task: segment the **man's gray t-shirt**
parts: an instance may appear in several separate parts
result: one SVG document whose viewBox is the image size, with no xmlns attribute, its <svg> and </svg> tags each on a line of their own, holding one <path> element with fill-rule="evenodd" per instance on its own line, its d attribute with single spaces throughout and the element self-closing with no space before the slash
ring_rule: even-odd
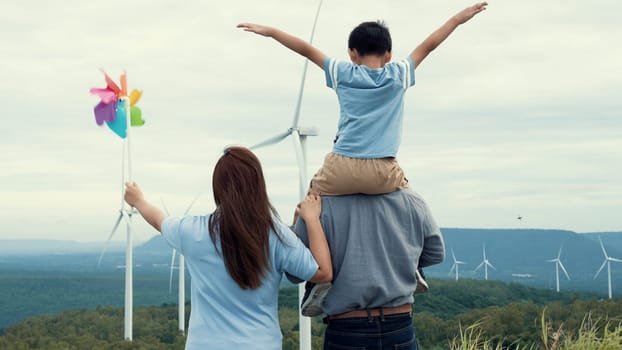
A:
<svg viewBox="0 0 622 350">
<path fill-rule="evenodd" d="M 424 267 L 442 262 L 444 258 L 444 242 L 440 231 L 433 218 L 427 205 L 419 195 L 407 188 L 386 194 L 378 195 L 359 194 L 342 196 L 323 196 L 321 220 L 331 251 L 334 279 L 323 305 L 324 313 L 332 315 L 360 309 L 397 306 L 414 302 L 413 293 L 416 287 L 416 270 L 418 266 Z M 295 224 L 295 232 L 308 247 L 307 227 L 301 219 Z"/>
</svg>

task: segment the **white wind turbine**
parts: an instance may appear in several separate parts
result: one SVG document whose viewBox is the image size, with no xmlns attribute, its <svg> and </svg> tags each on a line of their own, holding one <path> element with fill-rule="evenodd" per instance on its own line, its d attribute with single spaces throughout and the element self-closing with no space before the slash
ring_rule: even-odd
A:
<svg viewBox="0 0 622 350">
<path fill-rule="evenodd" d="M 119 104 L 124 104 L 126 115 L 126 136 L 123 140 L 122 154 L 121 185 L 121 203 L 118 216 L 98 260 L 98 266 L 100 265 L 104 254 L 109 243 L 123 219 L 126 224 L 126 250 L 125 273 L 125 293 L 124 316 L 124 339 L 132 341 L 133 335 L 132 331 L 133 317 L 133 258 L 132 215 L 136 212 L 134 208 L 127 206 L 124 200 L 124 193 L 125 181 L 132 182 L 131 145 L 131 128 L 130 101 L 129 97 L 125 96 L 119 98 Z"/>
<path fill-rule="evenodd" d="M 179 253 L 179 264 L 178 268 L 179 272 L 178 283 L 178 330 L 185 334 L 185 259 L 183 255 Z M 173 248 L 170 267 L 169 294 L 172 290 L 172 286 L 173 274 L 176 252 Z M 192 207 L 201 195 L 199 193 L 190 204 L 182 216 L 186 216 Z M 161 200 L 164 210 L 169 217 L 170 214 L 163 200 Z"/>
<path fill-rule="evenodd" d="M 558 292 L 560 291 L 559 286 L 559 272 L 560 266 L 569 281 L 571 279 L 570 278 L 560 259 L 561 254 L 562 250 L 562 246 L 560 246 L 557 257 L 554 259 L 547 260 L 548 262 L 552 262 L 555 263 L 556 267 L 556 291 Z"/>
<path fill-rule="evenodd" d="M 606 265 L 607 265 L 608 275 L 608 295 L 609 299 L 612 299 L 612 292 L 611 271 L 611 262 L 622 262 L 622 260 L 610 257 L 607 253 L 605 249 L 604 245 L 600 236 L 599 235 L 599 239 L 602 250 L 605 257 L 605 259 L 603 263 L 595 275 L 594 278 L 595 279 Z"/>
<path fill-rule="evenodd" d="M 315 136 L 318 134 L 315 127 L 301 127 L 299 124 L 300 111 L 309 60 L 305 59 L 300 87 L 292 123 L 290 127 L 284 132 L 250 147 L 251 149 L 255 149 L 266 146 L 278 143 L 289 136 L 292 136 L 299 172 L 299 197 L 302 201 L 306 195 L 308 186 L 307 175 L 306 144 L 306 140 L 308 136 Z M 299 340 L 300 350 L 311 350 L 311 319 L 302 315 L 299 309 Z M 312 43 L 319 15 L 323 0 L 320 0 L 317 9 L 314 20 L 309 42 Z M 303 282 L 299 286 L 299 308 L 302 302 L 305 290 Z"/>
<path fill-rule="evenodd" d="M 457 281 L 459 278 L 459 265 L 464 264 L 466 264 L 467 263 L 457 260 L 454 253 L 453 248 L 451 250 L 453 262 L 453 264 L 449 272 L 450 275 L 455 269 L 455 280 Z"/>
<path fill-rule="evenodd" d="M 488 267 L 490 267 L 496 270 L 496 268 L 492 265 L 488 259 L 487 260 L 486 254 L 485 243 L 483 246 L 483 258 L 482 262 L 478 265 L 474 271 L 476 271 L 483 266 L 484 268 L 484 272 L 485 280 L 488 280 Z"/>
</svg>

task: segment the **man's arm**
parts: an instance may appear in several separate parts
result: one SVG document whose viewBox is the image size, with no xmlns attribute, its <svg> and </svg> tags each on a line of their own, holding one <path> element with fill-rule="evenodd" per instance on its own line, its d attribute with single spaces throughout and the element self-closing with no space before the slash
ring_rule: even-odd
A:
<svg viewBox="0 0 622 350">
<path fill-rule="evenodd" d="M 424 246 L 421 254 L 419 260 L 418 267 L 424 267 L 434 265 L 443 262 L 445 257 L 445 251 L 444 242 L 440 230 L 438 230 L 432 234 L 424 238 Z"/>
<path fill-rule="evenodd" d="M 323 70 L 324 68 L 324 62 L 326 55 L 318 49 L 309 43 L 299 38 L 275 28 L 251 23 L 242 23 L 237 25 L 237 27 L 249 32 L 272 38 L 284 46 L 301 55 L 307 58 Z"/>
<path fill-rule="evenodd" d="M 438 264 L 444 261 L 445 255 L 445 246 L 443 237 L 439 227 L 436 222 L 428 205 L 418 194 L 410 191 L 411 206 L 409 210 L 413 210 L 416 224 L 415 228 L 423 237 L 423 247 L 418 262 L 418 267 L 425 267 Z"/>
<path fill-rule="evenodd" d="M 468 21 L 476 15 L 486 9 L 488 2 L 481 2 L 466 8 L 455 15 L 451 18 L 443 25 L 426 38 L 423 42 L 414 49 L 410 55 L 414 63 L 415 68 L 435 49 L 460 25 Z"/>
</svg>

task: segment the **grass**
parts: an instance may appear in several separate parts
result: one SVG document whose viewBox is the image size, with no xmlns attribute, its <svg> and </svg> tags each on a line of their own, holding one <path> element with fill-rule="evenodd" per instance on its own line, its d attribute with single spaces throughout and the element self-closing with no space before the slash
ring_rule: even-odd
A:
<svg viewBox="0 0 622 350">
<path fill-rule="evenodd" d="M 450 349 L 453 350 L 535 350 L 538 348 L 534 346 L 529 347 L 513 346 L 512 345 L 504 347 L 502 343 L 496 342 L 486 339 L 481 328 L 481 323 L 478 322 L 469 326 L 464 329 L 460 326 L 459 335 L 450 341 Z"/>
<path fill-rule="evenodd" d="M 541 321 L 541 343 L 526 346 L 510 345 L 505 346 L 500 342 L 495 342 L 488 340 L 482 330 L 480 321 L 464 328 L 460 325 L 460 332 L 449 344 L 451 350 L 618 350 L 622 349 L 622 324 L 613 325 L 609 320 L 592 320 L 591 314 L 586 315 L 581 324 L 580 328 L 576 330 L 565 329 L 563 324 L 555 327 L 546 319 L 546 309 L 542 312 Z"/>
</svg>

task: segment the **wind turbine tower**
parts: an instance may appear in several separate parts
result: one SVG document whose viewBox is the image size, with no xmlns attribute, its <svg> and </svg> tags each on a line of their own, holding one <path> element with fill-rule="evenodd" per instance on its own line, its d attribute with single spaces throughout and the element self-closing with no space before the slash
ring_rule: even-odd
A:
<svg viewBox="0 0 622 350">
<path fill-rule="evenodd" d="M 606 265 L 607 265 L 608 277 L 608 295 L 609 299 L 612 299 L 612 292 L 611 269 L 611 262 L 622 262 L 622 260 L 610 257 L 607 253 L 605 249 L 604 245 L 600 236 L 599 235 L 599 239 L 600 243 L 605 259 L 603 263 L 595 275 L 594 278 L 595 279 Z"/>
<path fill-rule="evenodd" d="M 454 253 L 453 249 L 452 247 L 451 251 L 453 262 L 453 264 L 449 272 L 450 275 L 455 269 L 455 280 L 457 281 L 459 278 L 459 265 L 464 264 L 466 264 L 467 263 L 457 260 Z"/>
<path fill-rule="evenodd" d="M 474 271 L 476 271 L 480 268 L 483 267 L 484 269 L 484 274 L 485 280 L 488 280 L 488 267 L 492 267 L 491 268 L 496 270 L 496 269 L 490 262 L 487 258 L 486 254 L 485 243 L 483 246 L 483 258 L 482 262 L 478 265 Z"/>
<path fill-rule="evenodd" d="M 561 245 L 557 256 L 555 259 L 548 260 L 546 261 L 555 263 L 556 267 L 556 291 L 558 292 L 560 291 L 559 286 L 559 269 L 561 268 L 569 281 L 571 279 L 570 278 L 560 259 L 562 249 Z"/>
<path fill-rule="evenodd" d="M 307 162 L 306 141 L 308 136 L 317 136 L 317 131 L 315 127 L 301 127 L 299 124 L 301 105 L 309 60 L 305 59 L 300 87 L 292 123 L 286 131 L 250 147 L 254 149 L 278 143 L 291 135 L 293 141 L 294 149 L 296 155 L 299 173 L 299 198 L 302 202 L 307 192 L 307 187 L 309 183 L 307 179 Z M 304 316 L 299 312 L 299 342 L 301 350 L 311 350 L 311 318 Z M 309 42 L 313 44 L 313 39 L 323 0 L 320 0 L 317 9 Z M 300 306 L 305 292 L 304 283 L 299 283 L 299 304 Z"/>
</svg>

